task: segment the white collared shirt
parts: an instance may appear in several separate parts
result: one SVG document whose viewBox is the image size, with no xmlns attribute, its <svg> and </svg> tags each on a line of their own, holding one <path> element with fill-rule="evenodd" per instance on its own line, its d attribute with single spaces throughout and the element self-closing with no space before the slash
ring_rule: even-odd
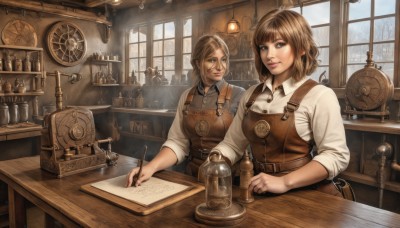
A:
<svg viewBox="0 0 400 228">
<path fill-rule="evenodd" d="M 328 179 L 332 179 L 347 168 L 350 157 L 350 153 L 346 143 L 345 132 L 338 100 L 333 90 L 323 85 L 317 85 L 309 91 L 303 99 L 298 109 L 294 112 L 295 116 L 295 127 L 299 135 L 303 140 L 308 141 L 314 140 L 317 148 L 317 155 L 312 159 L 324 165 L 329 174 Z M 246 103 L 257 85 L 254 85 L 246 91 L 241 100 L 235 117 L 223 141 L 212 150 L 218 150 L 234 164 L 242 158 L 245 149 L 249 143 L 242 130 L 242 121 L 244 116 Z M 264 85 L 262 93 L 256 99 L 250 109 L 256 112 L 263 113 L 283 113 L 286 105 L 295 90 L 310 78 L 307 77 L 298 82 L 291 78 L 283 82 L 282 86 L 271 93 L 272 83 L 271 79 L 267 80 Z"/>
</svg>

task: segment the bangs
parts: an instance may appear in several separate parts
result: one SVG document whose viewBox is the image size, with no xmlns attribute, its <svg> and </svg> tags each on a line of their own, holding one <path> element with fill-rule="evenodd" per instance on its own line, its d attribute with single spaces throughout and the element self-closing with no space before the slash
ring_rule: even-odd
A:
<svg viewBox="0 0 400 228">
<path fill-rule="evenodd" d="M 265 43 L 266 42 L 273 42 L 277 40 L 277 39 L 281 39 L 285 41 L 285 42 L 289 42 L 287 32 L 286 33 L 284 27 L 280 26 L 277 25 L 277 23 L 271 22 L 272 23 L 268 23 L 264 24 L 264 28 L 260 28 L 258 33 L 256 35 L 255 33 L 255 38 L 254 40 L 256 45 L 258 46 Z"/>
</svg>

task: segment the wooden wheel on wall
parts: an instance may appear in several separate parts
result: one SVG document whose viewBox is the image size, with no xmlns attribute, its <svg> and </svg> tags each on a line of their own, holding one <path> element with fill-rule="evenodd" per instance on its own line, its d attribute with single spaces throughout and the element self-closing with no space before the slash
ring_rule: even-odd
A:
<svg viewBox="0 0 400 228">
<path fill-rule="evenodd" d="M 48 49 L 51 55 L 55 61 L 64 66 L 74 66 L 82 62 L 87 50 L 86 40 L 82 31 L 74 24 L 70 22 L 62 21 L 53 25 L 48 32 L 47 37 L 47 43 Z"/>
<path fill-rule="evenodd" d="M 4 28 L 2 32 L 2 40 L 5 45 L 9 45 L 24 46 L 36 47 L 37 45 L 37 35 L 35 30 L 34 27 L 27 22 L 22 20 L 14 20 L 10 22 L 4 27 Z"/>
</svg>

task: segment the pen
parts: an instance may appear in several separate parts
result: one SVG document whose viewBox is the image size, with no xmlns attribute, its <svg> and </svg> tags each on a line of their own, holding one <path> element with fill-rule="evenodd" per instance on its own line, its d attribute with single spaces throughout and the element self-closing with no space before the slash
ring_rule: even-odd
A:
<svg viewBox="0 0 400 228">
<path fill-rule="evenodd" d="M 139 170 L 137 174 L 135 175 L 134 175 L 133 179 L 132 186 L 136 186 L 136 183 L 139 178 L 140 178 L 142 171 L 144 161 L 147 150 L 147 145 L 144 146 L 144 151 L 142 157 L 138 162 Z"/>
</svg>

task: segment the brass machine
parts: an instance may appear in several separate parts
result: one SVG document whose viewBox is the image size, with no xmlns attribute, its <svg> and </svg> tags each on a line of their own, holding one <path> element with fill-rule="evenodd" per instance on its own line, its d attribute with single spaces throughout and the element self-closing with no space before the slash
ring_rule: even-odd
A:
<svg viewBox="0 0 400 228">
<path fill-rule="evenodd" d="M 345 94 L 345 98 L 346 105 L 343 111 L 347 114 L 347 118 L 350 119 L 352 115 L 357 115 L 358 117 L 371 116 L 380 117 L 382 123 L 389 115 L 389 108 L 386 104 L 393 98 L 394 88 L 393 83 L 387 75 L 376 66 L 372 58 L 373 55 L 371 51 L 367 51 L 367 58 L 365 67 L 353 73 L 346 84 Z"/>
<path fill-rule="evenodd" d="M 42 146 L 40 156 L 40 162 L 41 168 L 57 175 L 58 178 L 99 168 L 105 167 L 107 165 L 115 165 L 119 155 L 111 151 L 111 138 L 100 140 L 95 140 L 95 128 L 93 115 L 91 111 L 87 109 L 75 107 L 63 108 L 62 99 L 62 92 L 60 84 L 60 76 L 68 76 L 57 71 L 54 73 L 47 73 L 46 76 L 56 76 L 56 87 L 55 91 L 56 101 L 56 106 L 57 110 L 45 116 L 43 123 L 42 138 Z M 98 146 L 102 143 L 108 143 L 108 148 L 106 151 Z"/>
</svg>

